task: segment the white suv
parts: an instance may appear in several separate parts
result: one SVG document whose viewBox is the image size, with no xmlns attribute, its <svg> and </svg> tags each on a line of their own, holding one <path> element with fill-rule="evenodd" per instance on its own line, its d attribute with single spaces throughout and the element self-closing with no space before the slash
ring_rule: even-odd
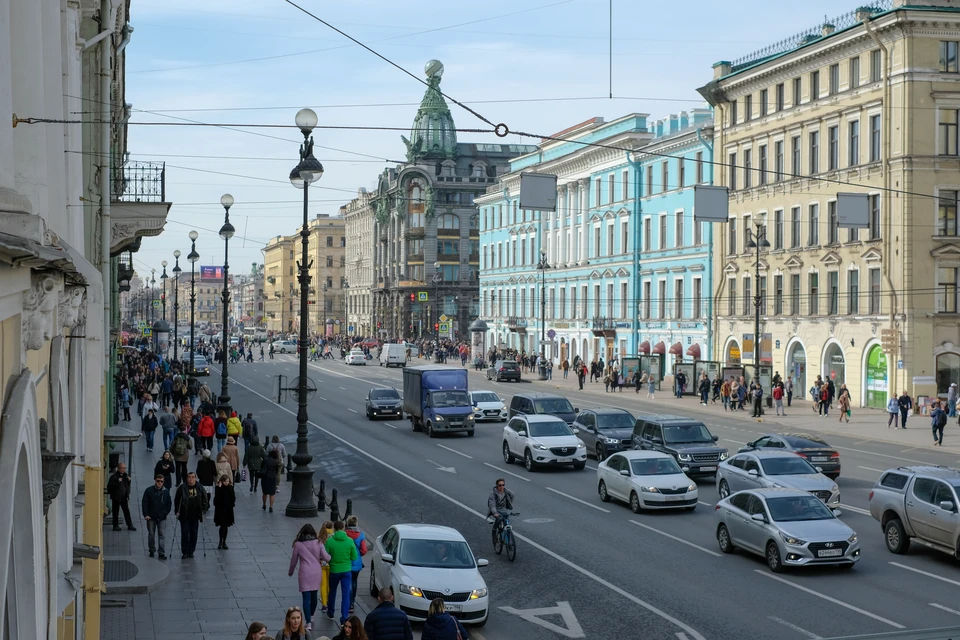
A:
<svg viewBox="0 0 960 640">
<path fill-rule="evenodd" d="M 584 443 L 576 435 L 579 429 L 572 429 L 560 418 L 549 415 L 517 415 L 504 427 L 502 449 L 504 460 L 508 465 L 518 458 L 523 459 L 526 471 L 534 471 L 537 467 L 547 465 L 564 466 L 569 465 L 578 470 L 584 469 L 587 455 Z"/>
</svg>

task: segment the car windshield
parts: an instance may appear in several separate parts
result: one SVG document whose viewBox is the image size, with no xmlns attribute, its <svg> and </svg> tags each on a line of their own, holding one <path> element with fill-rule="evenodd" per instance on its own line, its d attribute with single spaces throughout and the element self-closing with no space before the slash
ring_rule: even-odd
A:
<svg viewBox="0 0 960 640">
<path fill-rule="evenodd" d="M 814 474 L 819 473 L 812 465 L 802 458 L 792 454 L 787 456 L 772 458 L 761 458 L 760 463 L 765 474 L 769 476 L 807 474 Z"/>
<path fill-rule="evenodd" d="M 551 420 L 542 422 L 529 422 L 530 436 L 533 437 L 568 436 L 574 434 L 565 422 L 558 420 Z"/>
<path fill-rule="evenodd" d="M 472 395 L 473 402 L 477 403 L 482 402 L 490 402 L 497 403 L 501 402 L 499 397 L 495 393 L 489 392 L 474 392 Z"/>
<path fill-rule="evenodd" d="M 676 425 L 666 425 L 663 427 L 664 439 L 666 443 L 675 444 L 713 443 L 713 439 L 710 433 L 704 425 L 696 423 Z"/>
<path fill-rule="evenodd" d="M 393 389 L 383 389 L 381 390 L 371 390 L 370 395 L 371 399 L 375 400 L 394 399 L 400 399 L 399 393 Z"/>
<path fill-rule="evenodd" d="M 463 406 L 469 404 L 467 393 L 461 390 L 451 390 L 449 391 L 434 391 L 431 395 L 433 407 L 446 407 Z"/>
<path fill-rule="evenodd" d="M 401 542 L 398 561 L 401 565 L 417 567 L 456 569 L 469 569 L 475 566 L 473 555 L 465 542 L 457 541 L 410 539 Z"/>
<path fill-rule="evenodd" d="M 665 475 L 670 475 L 683 473 L 676 461 L 672 458 L 653 458 L 651 459 L 637 459 L 631 461 L 631 469 L 634 475 L 642 476 Z"/>
<path fill-rule="evenodd" d="M 599 430 L 628 429 L 632 429 L 636 421 L 634 417 L 628 413 L 618 413 L 608 414 L 597 414 L 597 426 Z"/>
<path fill-rule="evenodd" d="M 534 404 L 538 413 L 543 414 L 568 413 L 573 413 L 573 407 L 567 399 L 563 398 L 552 398 L 550 399 L 536 400 Z"/>
<path fill-rule="evenodd" d="M 195 364 L 207 364 L 207 361 L 205 357 L 201 356 L 195 356 L 194 361 Z"/>
<path fill-rule="evenodd" d="M 786 436 L 782 438 L 792 447 L 797 449 L 816 448 L 821 448 L 829 446 L 824 440 L 811 436 L 804 436 L 800 437 L 796 436 Z"/>
<path fill-rule="evenodd" d="M 767 498 L 766 503 L 773 521 L 782 522 L 828 520 L 835 518 L 831 510 L 827 508 L 820 499 L 812 495 L 791 496 Z"/>
</svg>

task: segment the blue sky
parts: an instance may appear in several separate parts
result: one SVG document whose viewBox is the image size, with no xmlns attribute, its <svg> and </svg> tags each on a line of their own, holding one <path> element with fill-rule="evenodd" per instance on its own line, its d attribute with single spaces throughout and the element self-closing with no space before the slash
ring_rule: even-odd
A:
<svg viewBox="0 0 960 640">
<path fill-rule="evenodd" d="M 427 0 L 350 0 L 346 2 L 300 0 L 299 4 L 422 78 L 424 62 L 435 57 L 444 63 L 443 90 L 495 122 L 505 122 L 511 129 L 550 134 L 597 115 L 610 119 L 632 112 L 647 113 L 654 119 L 703 104 L 695 89 L 710 80 L 714 61 L 735 59 L 855 7 L 824 0 L 795 3 L 748 0 L 732 3 L 690 0 L 680 5 L 633 0 L 613 0 L 613 101 L 609 95 L 609 0 L 487 0 L 481 3 Z M 126 101 L 136 109 L 130 123 L 175 122 L 180 118 L 216 124 L 292 124 L 297 109 L 308 105 L 317 111 L 321 125 L 410 127 L 424 86 L 281 0 L 133 0 L 129 17 L 136 30 L 126 52 Z M 130 125 L 128 148 L 134 160 L 161 160 L 167 162 L 167 195 L 173 204 L 164 234 L 144 241 L 135 266 L 140 271 L 171 261 L 173 249 L 189 250 L 189 229 L 198 229 L 201 264 L 223 264 L 223 245 L 216 233 L 224 219 L 219 196 L 229 191 L 237 201 L 230 214 L 238 235 L 231 243 L 231 269 L 234 273 L 262 260 L 261 248 L 273 235 L 293 233 L 301 217 L 301 195 L 286 178 L 297 161 L 298 131 L 291 129 L 237 129 Z M 334 213 L 362 187 L 372 188 L 382 168 L 404 157 L 400 131 L 358 131 L 338 129 L 315 132 L 316 152 L 327 172 L 311 192 L 311 214 Z M 451 104 L 458 128 L 487 128 L 484 122 Z M 460 141 L 496 142 L 494 135 L 460 133 Z M 538 98 L 590 98 L 533 102 L 514 102 Z"/>
</svg>

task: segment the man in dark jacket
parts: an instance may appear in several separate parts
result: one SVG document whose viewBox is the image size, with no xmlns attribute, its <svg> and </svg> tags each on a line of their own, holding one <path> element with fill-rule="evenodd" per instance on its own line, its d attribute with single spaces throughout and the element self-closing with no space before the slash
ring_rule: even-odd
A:
<svg viewBox="0 0 960 640">
<path fill-rule="evenodd" d="M 137 531 L 133 525 L 128 503 L 131 491 L 131 478 L 126 471 L 126 465 L 123 463 L 119 463 L 115 472 L 108 481 L 107 490 L 111 498 L 112 503 L 113 525 L 113 531 L 121 531 L 118 518 L 121 508 L 129 531 Z"/>
<path fill-rule="evenodd" d="M 369 640 L 413 640 L 412 628 L 406 614 L 394 605 L 394 596 L 391 587 L 385 587 L 380 589 L 378 596 L 379 605 L 365 617 L 364 628 Z"/>
<path fill-rule="evenodd" d="M 242 432 L 245 445 L 245 450 L 250 446 L 252 437 L 260 435 L 259 434 L 256 420 L 253 418 L 252 413 L 248 413 L 246 417 L 242 422 Z"/>
<path fill-rule="evenodd" d="M 181 546 L 183 558 L 193 558 L 199 530 L 199 524 L 202 520 L 203 514 L 209 507 L 209 500 L 205 491 L 197 482 L 197 477 L 195 473 L 189 473 L 186 482 L 178 487 L 174 504 L 175 514 L 181 525 Z"/>
<path fill-rule="evenodd" d="M 164 545 L 164 523 L 172 508 L 172 501 L 169 493 L 164 486 L 165 479 L 163 474 L 156 474 L 154 485 L 146 489 L 143 494 L 141 507 L 142 515 L 147 524 L 148 536 L 148 549 L 150 557 L 154 557 L 155 551 L 159 551 L 159 560 L 166 560 Z"/>
</svg>

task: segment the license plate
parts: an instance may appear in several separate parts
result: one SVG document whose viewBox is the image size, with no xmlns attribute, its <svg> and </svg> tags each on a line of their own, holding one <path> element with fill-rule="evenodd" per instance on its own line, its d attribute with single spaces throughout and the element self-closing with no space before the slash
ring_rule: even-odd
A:
<svg viewBox="0 0 960 640">
<path fill-rule="evenodd" d="M 674 502 L 681 501 L 685 499 L 685 496 L 675 495 L 671 496 L 665 496 L 665 501 L 668 502 Z"/>
<path fill-rule="evenodd" d="M 699 467 L 699 471 L 705 471 L 703 472 L 710 471 L 716 471 L 718 467 L 714 466 L 701 466 L 703 467 Z"/>
<path fill-rule="evenodd" d="M 450 611 L 463 612 L 463 605 L 459 604 L 455 604 L 445 603 L 444 607 L 446 611 Z"/>
<path fill-rule="evenodd" d="M 818 557 L 831 557 L 842 556 L 843 553 L 841 549 L 826 549 L 818 551 Z"/>
<path fill-rule="evenodd" d="M 829 457 L 811 457 L 811 460 L 815 462 L 825 462 L 829 461 Z"/>
</svg>

